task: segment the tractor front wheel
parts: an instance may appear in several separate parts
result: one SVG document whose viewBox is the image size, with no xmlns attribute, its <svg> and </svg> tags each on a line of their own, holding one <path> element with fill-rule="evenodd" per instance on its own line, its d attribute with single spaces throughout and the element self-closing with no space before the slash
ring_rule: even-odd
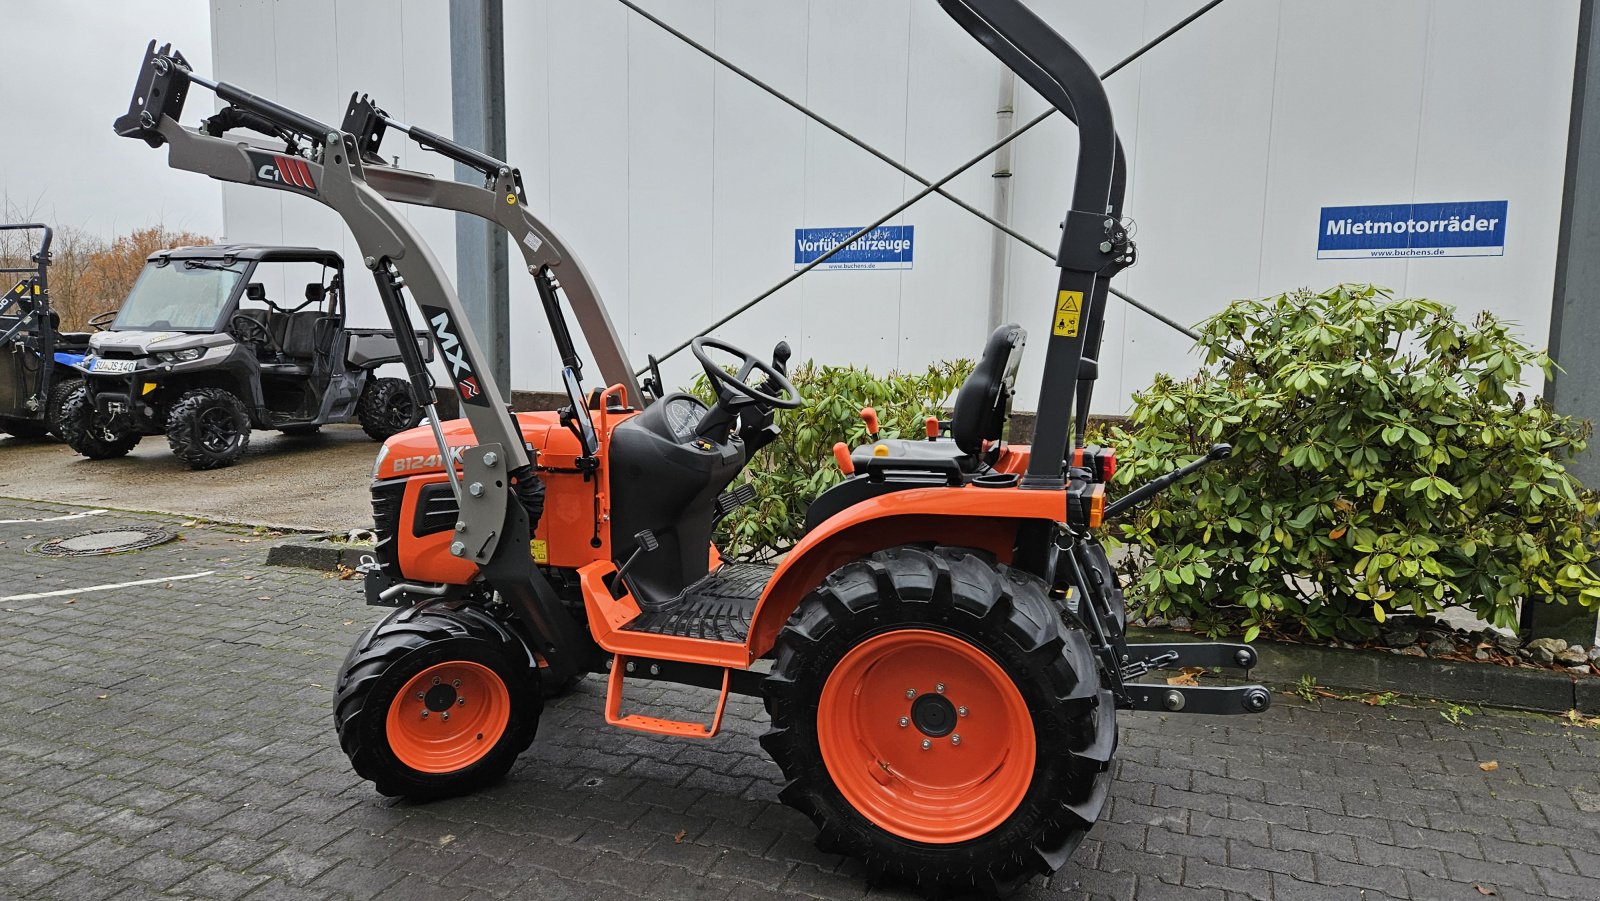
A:
<svg viewBox="0 0 1600 901">
<path fill-rule="evenodd" d="M 1039 578 L 1001 565 L 977 550 L 905 547 L 877 553 L 838 569 L 801 603 L 776 641 L 776 661 L 764 689 L 773 728 L 761 740 L 789 780 L 779 797 L 817 823 L 821 848 L 860 858 L 872 872 L 941 892 L 1002 893 L 1062 866 L 1098 816 L 1109 790 L 1116 738 L 1113 697 L 1101 686 L 1094 658 L 1082 630 L 1064 622 Z"/>
<path fill-rule="evenodd" d="M 425 800 L 468 793 L 500 779 L 533 740 L 543 705 L 538 667 L 531 664 L 527 649 L 511 630 L 485 612 L 469 606 L 433 605 L 417 610 L 399 610 L 363 635 L 347 657 L 337 682 L 335 721 L 340 743 L 358 775 L 373 782 L 381 794 Z"/>
</svg>

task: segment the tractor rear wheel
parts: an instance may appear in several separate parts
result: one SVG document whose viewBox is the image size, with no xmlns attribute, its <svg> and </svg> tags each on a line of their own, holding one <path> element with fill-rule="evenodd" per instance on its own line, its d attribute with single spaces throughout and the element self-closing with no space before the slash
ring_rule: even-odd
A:
<svg viewBox="0 0 1600 901">
<path fill-rule="evenodd" d="M 985 553 L 964 549 L 903 547 L 873 554 L 839 568 L 803 601 L 777 639 L 775 663 L 764 692 L 773 727 L 761 740 L 789 780 L 779 797 L 817 823 L 819 847 L 861 859 L 871 872 L 941 892 L 1001 893 L 1063 866 L 1098 816 L 1109 792 L 1116 739 L 1113 697 L 1102 687 L 1091 648 L 1082 630 L 1064 621 L 1038 578 L 996 563 Z"/>
<path fill-rule="evenodd" d="M 358 775 L 373 782 L 381 794 L 423 800 L 466 794 L 501 779 L 534 738 L 543 704 L 539 672 L 522 641 L 506 626 L 476 607 L 436 605 L 397 611 L 364 634 L 346 658 L 336 686 L 335 723 L 341 745 Z"/>
</svg>

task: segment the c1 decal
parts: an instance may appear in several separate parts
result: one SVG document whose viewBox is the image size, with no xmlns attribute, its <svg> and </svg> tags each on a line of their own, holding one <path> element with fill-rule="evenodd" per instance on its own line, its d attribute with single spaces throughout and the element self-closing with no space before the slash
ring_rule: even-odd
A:
<svg viewBox="0 0 1600 901">
<path fill-rule="evenodd" d="M 248 150 L 247 155 L 251 162 L 257 182 L 271 186 L 291 188 L 314 194 L 317 189 L 310 167 L 305 161 L 291 156 L 252 150 Z"/>
<path fill-rule="evenodd" d="M 423 311 L 433 330 L 441 356 L 449 371 L 463 402 L 481 406 L 488 406 L 466 348 L 458 335 L 458 330 L 451 320 L 448 312 L 442 309 L 424 307 Z"/>
</svg>

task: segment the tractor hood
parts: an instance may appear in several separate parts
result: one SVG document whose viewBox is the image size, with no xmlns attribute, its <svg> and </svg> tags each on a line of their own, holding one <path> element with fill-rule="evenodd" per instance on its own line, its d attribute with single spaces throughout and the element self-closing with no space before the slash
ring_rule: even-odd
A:
<svg viewBox="0 0 1600 901">
<path fill-rule="evenodd" d="M 233 343 L 233 339 L 226 334 L 197 334 L 169 331 L 108 331 L 93 334 L 90 339 L 90 351 L 100 355 L 109 354 L 142 356 L 199 347 L 214 347 Z"/>
</svg>

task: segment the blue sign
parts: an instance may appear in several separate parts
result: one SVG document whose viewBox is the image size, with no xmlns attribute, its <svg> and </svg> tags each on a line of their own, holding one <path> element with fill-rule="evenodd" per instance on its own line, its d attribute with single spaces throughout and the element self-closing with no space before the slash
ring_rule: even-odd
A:
<svg viewBox="0 0 1600 901">
<path fill-rule="evenodd" d="M 913 268 L 914 226 L 879 226 L 830 257 L 817 268 L 836 270 L 904 270 Z M 861 228 L 857 227 L 795 229 L 794 268 L 799 269 L 829 252 Z"/>
<path fill-rule="evenodd" d="M 1461 256 L 1500 256 L 1504 254 L 1508 201 L 1490 201 L 1322 207 L 1317 254 L 1318 259 L 1357 258 L 1405 258 Z"/>
</svg>

